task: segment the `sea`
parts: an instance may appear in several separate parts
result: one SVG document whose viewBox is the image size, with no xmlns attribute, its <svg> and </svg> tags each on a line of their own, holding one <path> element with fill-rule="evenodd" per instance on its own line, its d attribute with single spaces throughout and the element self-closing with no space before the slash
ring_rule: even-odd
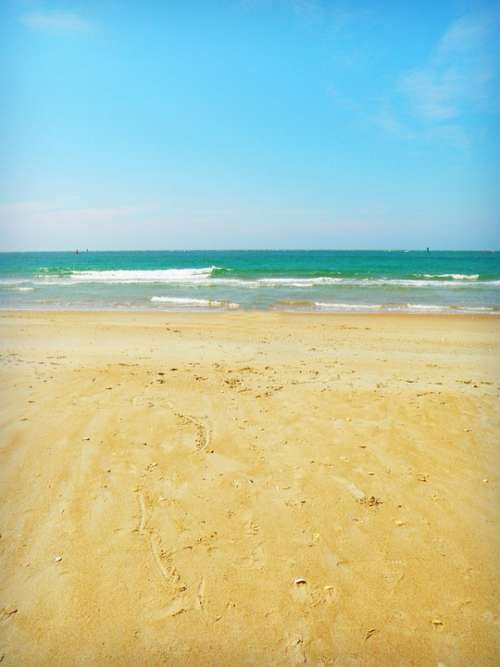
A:
<svg viewBox="0 0 500 667">
<path fill-rule="evenodd" d="M 348 312 L 471 313 L 500 314 L 500 252 L 451 251 L 269 250 L 190 251 L 105 251 L 0 253 L 0 309 L 207 311 L 248 310 L 268 310 L 322 312 Z"/>
</svg>

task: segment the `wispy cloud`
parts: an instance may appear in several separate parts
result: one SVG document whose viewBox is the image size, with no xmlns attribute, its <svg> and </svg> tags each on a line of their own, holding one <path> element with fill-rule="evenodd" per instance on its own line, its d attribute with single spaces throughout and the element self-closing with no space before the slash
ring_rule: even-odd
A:
<svg viewBox="0 0 500 667">
<path fill-rule="evenodd" d="M 424 66 L 406 73 L 401 79 L 400 88 L 416 118 L 426 121 L 437 122 L 460 118 L 471 112 L 485 112 L 498 110 L 498 98 L 500 69 L 497 42 L 500 13 L 486 15 L 462 17 L 453 22 L 438 43 Z"/>
<path fill-rule="evenodd" d="M 54 223 L 60 223 L 69 224 L 73 223 L 98 224 L 108 222 L 121 222 L 135 215 L 145 214 L 149 209 L 133 207 L 75 207 L 67 205 L 42 201 L 25 201 L 0 205 L 0 224 L 8 224 L 12 225 L 27 222 L 43 225 Z"/>
<path fill-rule="evenodd" d="M 390 108 L 384 108 L 370 117 L 371 124 L 372 123 L 387 133 L 404 140 L 411 140 L 417 137 L 416 132 L 405 124 Z"/>
<path fill-rule="evenodd" d="M 496 27 L 498 27 L 499 13 L 498 12 L 488 15 L 472 16 L 464 16 L 454 21 L 442 37 L 438 46 L 438 52 L 442 54 L 459 52 L 465 50 L 476 49 L 478 45 L 484 44 Z"/>
<path fill-rule="evenodd" d="M 54 33 L 79 33 L 88 32 L 92 27 L 92 23 L 77 12 L 57 11 L 51 11 L 35 12 L 37 11 L 21 15 L 21 21 L 24 26 L 30 29 Z"/>
<path fill-rule="evenodd" d="M 425 143 L 443 143 L 458 148 L 466 148 L 470 143 L 467 134 L 459 124 L 455 123 L 442 123 L 438 125 L 432 124 L 416 125 L 406 121 L 389 107 L 386 107 L 371 116 L 370 119 L 371 124 L 384 131 L 385 133 L 404 141 L 417 141 Z"/>
<path fill-rule="evenodd" d="M 365 8 L 359 7 L 354 8 L 346 6 L 346 2 L 330 0 L 282 0 L 281 7 L 290 11 L 300 20 L 313 25 L 326 25 L 334 31 L 341 31 L 352 24 L 371 15 L 371 11 Z M 262 9 L 275 7 L 279 4 L 274 0 L 239 0 L 239 5 L 250 10 Z"/>
<path fill-rule="evenodd" d="M 372 112 L 363 114 L 369 123 L 386 133 L 403 141 L 438 142 L 459 148 L 464 148 L 471 144 L 478 131 L 478 123 L 483 116 L 500 112 L 500 12 L 464 16 L 454 21 L 439 39 L 423 64 L 402 74 L 394 89 L 380 100 Z"/>
<path fill-rule="evenodd" d="M 408 98 L 416 114 L 424 119 L 437 121 L 450 119 L 459 115 L 459 104 L 464 86 L 463 76 L 452 69 L 446 70 L 442 72 L 424 69 L 411 72 L 404 77 L 401 83 L 401 90 Z"/>
<path fill-rule="evenodd" d="M 336 2 L 332 0 L 287 0 L 295 14 L 300 18 L 308 22 L 315 24 L 321 24 L 325 25 L 334 32 L 341 32 L 361 21 L 365 21 L 372 13 L 370 9 L 360 6 L 353 7 L 347 5 L 343 2 Z"/>
<path fill-rule="evenodd" d="M 322 19 L 324 14 L 324 7 L 322 3 L 317 0 L 290 0 L 290 4 L 295 13 L 299 15 L 311 19 Z"/>
</svg>

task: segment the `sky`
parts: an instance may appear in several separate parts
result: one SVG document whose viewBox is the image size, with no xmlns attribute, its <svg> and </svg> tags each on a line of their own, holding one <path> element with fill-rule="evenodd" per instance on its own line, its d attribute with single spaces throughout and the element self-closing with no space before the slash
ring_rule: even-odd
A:
<svg viewBox="0 0 500 667">
<path fill-rule="evenodd" d="M 391 248 L 500 249 L 500 2 L 449 0 L 339 2 L 323 0 L 89 0 L 56 2 L 32 0 L 3 0 L 0 4 L 0 250 L 113 249 L 304 248 Z"/>
</svg>

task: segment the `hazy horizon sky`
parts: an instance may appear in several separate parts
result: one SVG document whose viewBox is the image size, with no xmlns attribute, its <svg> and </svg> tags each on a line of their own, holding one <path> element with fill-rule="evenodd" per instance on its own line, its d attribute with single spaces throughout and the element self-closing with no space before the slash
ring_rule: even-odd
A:
<svg viewBox="0 0 500 667">
<path fill-rule="evenodd" d="M 332 2 L 317 0 L 218 0 L 155 2 L 6 0 L 0 5 L 1 113 L 0 251 L 68 249 L 387 248 L 500 249 L 500 2 L 445 0 L 438 2 Z"/>
</svg>

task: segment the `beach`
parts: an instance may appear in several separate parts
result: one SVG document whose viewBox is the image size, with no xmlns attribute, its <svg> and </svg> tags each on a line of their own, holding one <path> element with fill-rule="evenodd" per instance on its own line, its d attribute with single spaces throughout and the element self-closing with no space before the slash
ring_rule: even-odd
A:
<svg viewBox="0 0 500 667">
<path fill-rule="evenodd" d="M 494 316 L 240 312 L 2 312 L 0 316 L 1 394 L 0 478 L 1 482 L 0 663 L 14 666 L 161 665 L 195 667 L 311 665 L 315 667 L 399 666 L 480 667 L 499 664 L 499 474 L 500 320 Z"/>
</svg>

